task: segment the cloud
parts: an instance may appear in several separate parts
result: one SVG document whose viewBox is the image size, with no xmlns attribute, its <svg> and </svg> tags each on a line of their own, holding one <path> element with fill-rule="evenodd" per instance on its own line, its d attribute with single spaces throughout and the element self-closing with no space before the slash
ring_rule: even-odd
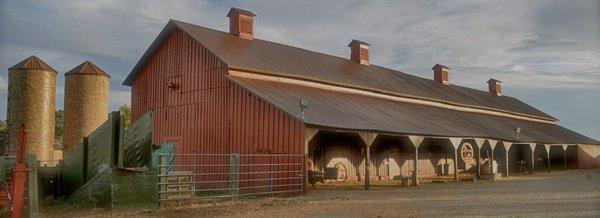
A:
<svg viewBox="0 0 600 218">
<path fill-rule="evenodd" d="M 0 93 L 6 94 L 8 90 L 8 84 L 6 80 L 2 77 L 0 77 Z"/>
<path fill-rule="evenodd" d="M 130 105 L 131 94 L 130 91 L 118 91 L 112 90 L 109 95 L 110 108 L 113 110 L 116 110 L 119 106 L 124 105 Z"/>
<path fill-rule="evenodd" d="M 21 1 L 0 1 L 0 68 L 5 69 L 32 54 L 37 54 L 60 72 L 57 85 L 63 87 L 62 73 L 86 60 L 91 60 L 111 75 L 111 107 L 129 102 L 129 88 L 120 85 L 131 69 L 169 19 L 176 19 L 224 31 L 228 29 L 226 14 L 231 6 L 248 9 L 258 14 L 255 24 L 258 38 L 343 57 L 349 57 L 349 50 L 346 45 L 354 38 L 366 41 L 372 45 L 370 57 L 373 63 L 427 78 L 432 78 L 431 66 L 438 62 L 451 68 L 451 83 L 485 90 L 490 77 L 502 80 L 506 94 L 527 98 L 528 94 L 540 92 L 549 88 L 566 92 L 600 92 L 600 2 L 596 0 L 565 1 L 557 0 L 534 0 L 478 1 L 466 0 L 444 1 L 366 1 L 355 0 L 330 2 L 314 0 L 298 1 L 265 0 L 259 1 L 183 1 L 136 0 L 120 1 L 107 0 L 95 1 L 61 0 L 49 1 L 25 0 Z M 8 78 L 5 71 L 0 73 L 0 78 Z M 581 114 L 581 116 L 598 116 L 593 114 Z M 1 113 L 5 106 L 0 105 Z"/>
</svg>

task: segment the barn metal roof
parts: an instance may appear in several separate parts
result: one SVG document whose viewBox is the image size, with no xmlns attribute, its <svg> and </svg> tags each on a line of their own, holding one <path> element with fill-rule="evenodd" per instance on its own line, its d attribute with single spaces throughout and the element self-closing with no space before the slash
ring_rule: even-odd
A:
<svg viewBox="0 0 600 218">
<path fill-rule="evenodd" d="M 109 75 L 90 61 L 86 61 L 64 74 L 67 76 L 70 75 L 100 75 L 110 77 Z"/>
<path fill-rule="evenodd" d="M 395 101 L 379 98 L 345 93 L 278 82 L 256 80 L 244 78 L 230 77 L 230 80 L 270 103 L 308 124 L 316 127 L 397 134 L 408 134 L 447 137 L 469 137 L 495 139 L 516 142 L 531 142 L 551 144 L 600 144 L 600 142 L 567 129 L 560 125 L 520 120 L 497 116 L 474 113 L 464 112 L 436 107 Z M 304 118 L 300 116 L 299 99 L 306 99 L 310 100 L 310 107 L 305 112 Z M 521 132 L 517 139 L 514 132 L 516 127 L 521 127 Z"/>
<path fill-rule="evenodd" d="M 14 65 L 7 70 L 20 70 L 24 69 L 31 70 L 45 70 L 54 72 L 58 72 L 55 70 L 42 60 L 36 56 L 34 55 Z"/>
<path fill-rule="evenodd" d="M 363 65 L 348 59 L 258 39 L 250 40 L 241 39 L 228 33 L 207 28 L 175 20 L 171 20 L 135 66 L 123 84 L 129 86 L 139 70 L 143 67 L 154 51 L 172 30 L 177 29 L 184 31 L 226 63 L 230 69 L 235 69 L 329 83 L 408 97 L 487 109 L 504 111 L 549 120 L 557 120 L 557 119 L 512 97 L 506 96 L 497 96 L 484 91 L 469 88 L 455 85 L 444 85 L 431 80 L 374 65 Z"/>
<path fill-rule="evenodd" d="M 237 13 L 246 15 L 256 17 L 256 13 L 255 15 L 254 13 L 250 11 L 237 8 L 233 7 L 232 7 L 229 12 L 228 11 L 227 17 L 230 17 L 233 13 Z"/>
</svg>

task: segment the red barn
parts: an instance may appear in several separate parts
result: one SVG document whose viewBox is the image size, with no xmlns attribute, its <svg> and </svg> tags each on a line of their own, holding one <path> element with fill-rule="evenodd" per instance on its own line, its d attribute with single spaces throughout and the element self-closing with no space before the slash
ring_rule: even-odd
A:
<svg viewBox="0 0 600 218">
<path fill-rule="evenodd" d="M 417 185 L 419 178 L 450 176 L 458 181 L 460 173 L 482 174 L 495 168 L 505 176 L 521 168 L 525 160 L 528 171 L 570 168 L 596 168 L 600 166 L 600 142 L 557 125 L 557 119 L 514 98 L 502 94 L 499 80 L 489 80 L 489 92 L 454 85 L 449 82 L 449 67 L 437 64 L 433 67 L 434 81 L 368 63 L 370 44 L 353 39 L 349 45 L 351 58 L 347 59 L 258 39 L 254 35 L 254 13 L 233 8 L 229 11 L 230 29 L 227 33 L 171 19 L 129 74 L 124 84 L 132 87 L 132 108 L 134 121 L 149 111 L 154 113 L 154 143 L 174 142 L 177 154 L 291 154 L 307 156 L 306 169 L 317 171 L 336 169 L 335 176 L 340 179 L 364 179 L 367 188 L 370 179 L 390 179 L 398 177 L 411 177 Z M 292 163 L 298 160 L 282 159 L 274 162 Z"/>
</svg>

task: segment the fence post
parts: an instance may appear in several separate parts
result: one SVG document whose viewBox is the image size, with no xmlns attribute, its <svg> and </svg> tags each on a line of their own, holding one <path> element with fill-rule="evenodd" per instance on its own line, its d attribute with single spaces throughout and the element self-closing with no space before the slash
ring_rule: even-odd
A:
<svg viewBox="0 0 600 218">
<path fill-rule="evenodd" d="M 29 217 L 34 218 L 38 217 L 38 201 L 39 197 L 38 192 L 38 162 L 36 156 L 29 153 L 26 157 L 26 162 L 29 169 L 28 176 L 28 189 L 29 211 Z"/>
<path fill-rule="evenodd" d="M 301 177 L 303 181 L 303 186 L 302 188 L 303 194 L 307 194 L 308 178 L 308 169 L 306 165 L 307 160 L 307 156 L 306 154 L 301 157 L 302 158 L 301 163 Z"/>
<path fill-rule="evenodd" d="M 163 206 L 162 200 L 168 199 L 166 198 L 167 194 L 163 192 L 167 191 L 167 177 L 166 177 L 168 173 L 167 162 L 167 158 L 165 154 L 159 154 L 159 161 L 158 165 L 159 173 L 158 172 L 159 180 L 159 206 Z"/>
<path fill-rule="evenodd" d="M 231 154 L 230 157 L 230 188 L 234 188 L 235 197 L 233 198 L 238 199 L 239 197 L 239 155 L 237 154 Z"/>
</svg>

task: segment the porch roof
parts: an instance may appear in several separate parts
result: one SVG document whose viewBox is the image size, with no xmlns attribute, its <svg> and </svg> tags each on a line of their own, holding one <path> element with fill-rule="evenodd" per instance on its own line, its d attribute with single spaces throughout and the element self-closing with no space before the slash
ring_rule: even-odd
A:
<svg viewBox="0 0 600 218">
<path fill-rule="evenodd" d="M 309 87 L 291 84 L 234 77 L 229 77 L 230 80 L 246 89 L 259 97 L 309 125 L 322 128 L 339 129 L 354 131 L 368 131 L 394 134 L 434 136 L 447 137 L 484 138 L 517 142 L 532 142 L 550 144 L 600 144 L 600 142 L 555 124 L 536 122 L 491 115 L 458 111 L 437 107 L 402 102 Z M 299 105 L 299 99 L 307 99 L 311 102 L 309 108 L 305 110 L 305 117 L 300 117 L 301 111 Z M 521 127 L 521 132 L 518 139 L 514 131 L 516 127 Z"/>
</svg>

